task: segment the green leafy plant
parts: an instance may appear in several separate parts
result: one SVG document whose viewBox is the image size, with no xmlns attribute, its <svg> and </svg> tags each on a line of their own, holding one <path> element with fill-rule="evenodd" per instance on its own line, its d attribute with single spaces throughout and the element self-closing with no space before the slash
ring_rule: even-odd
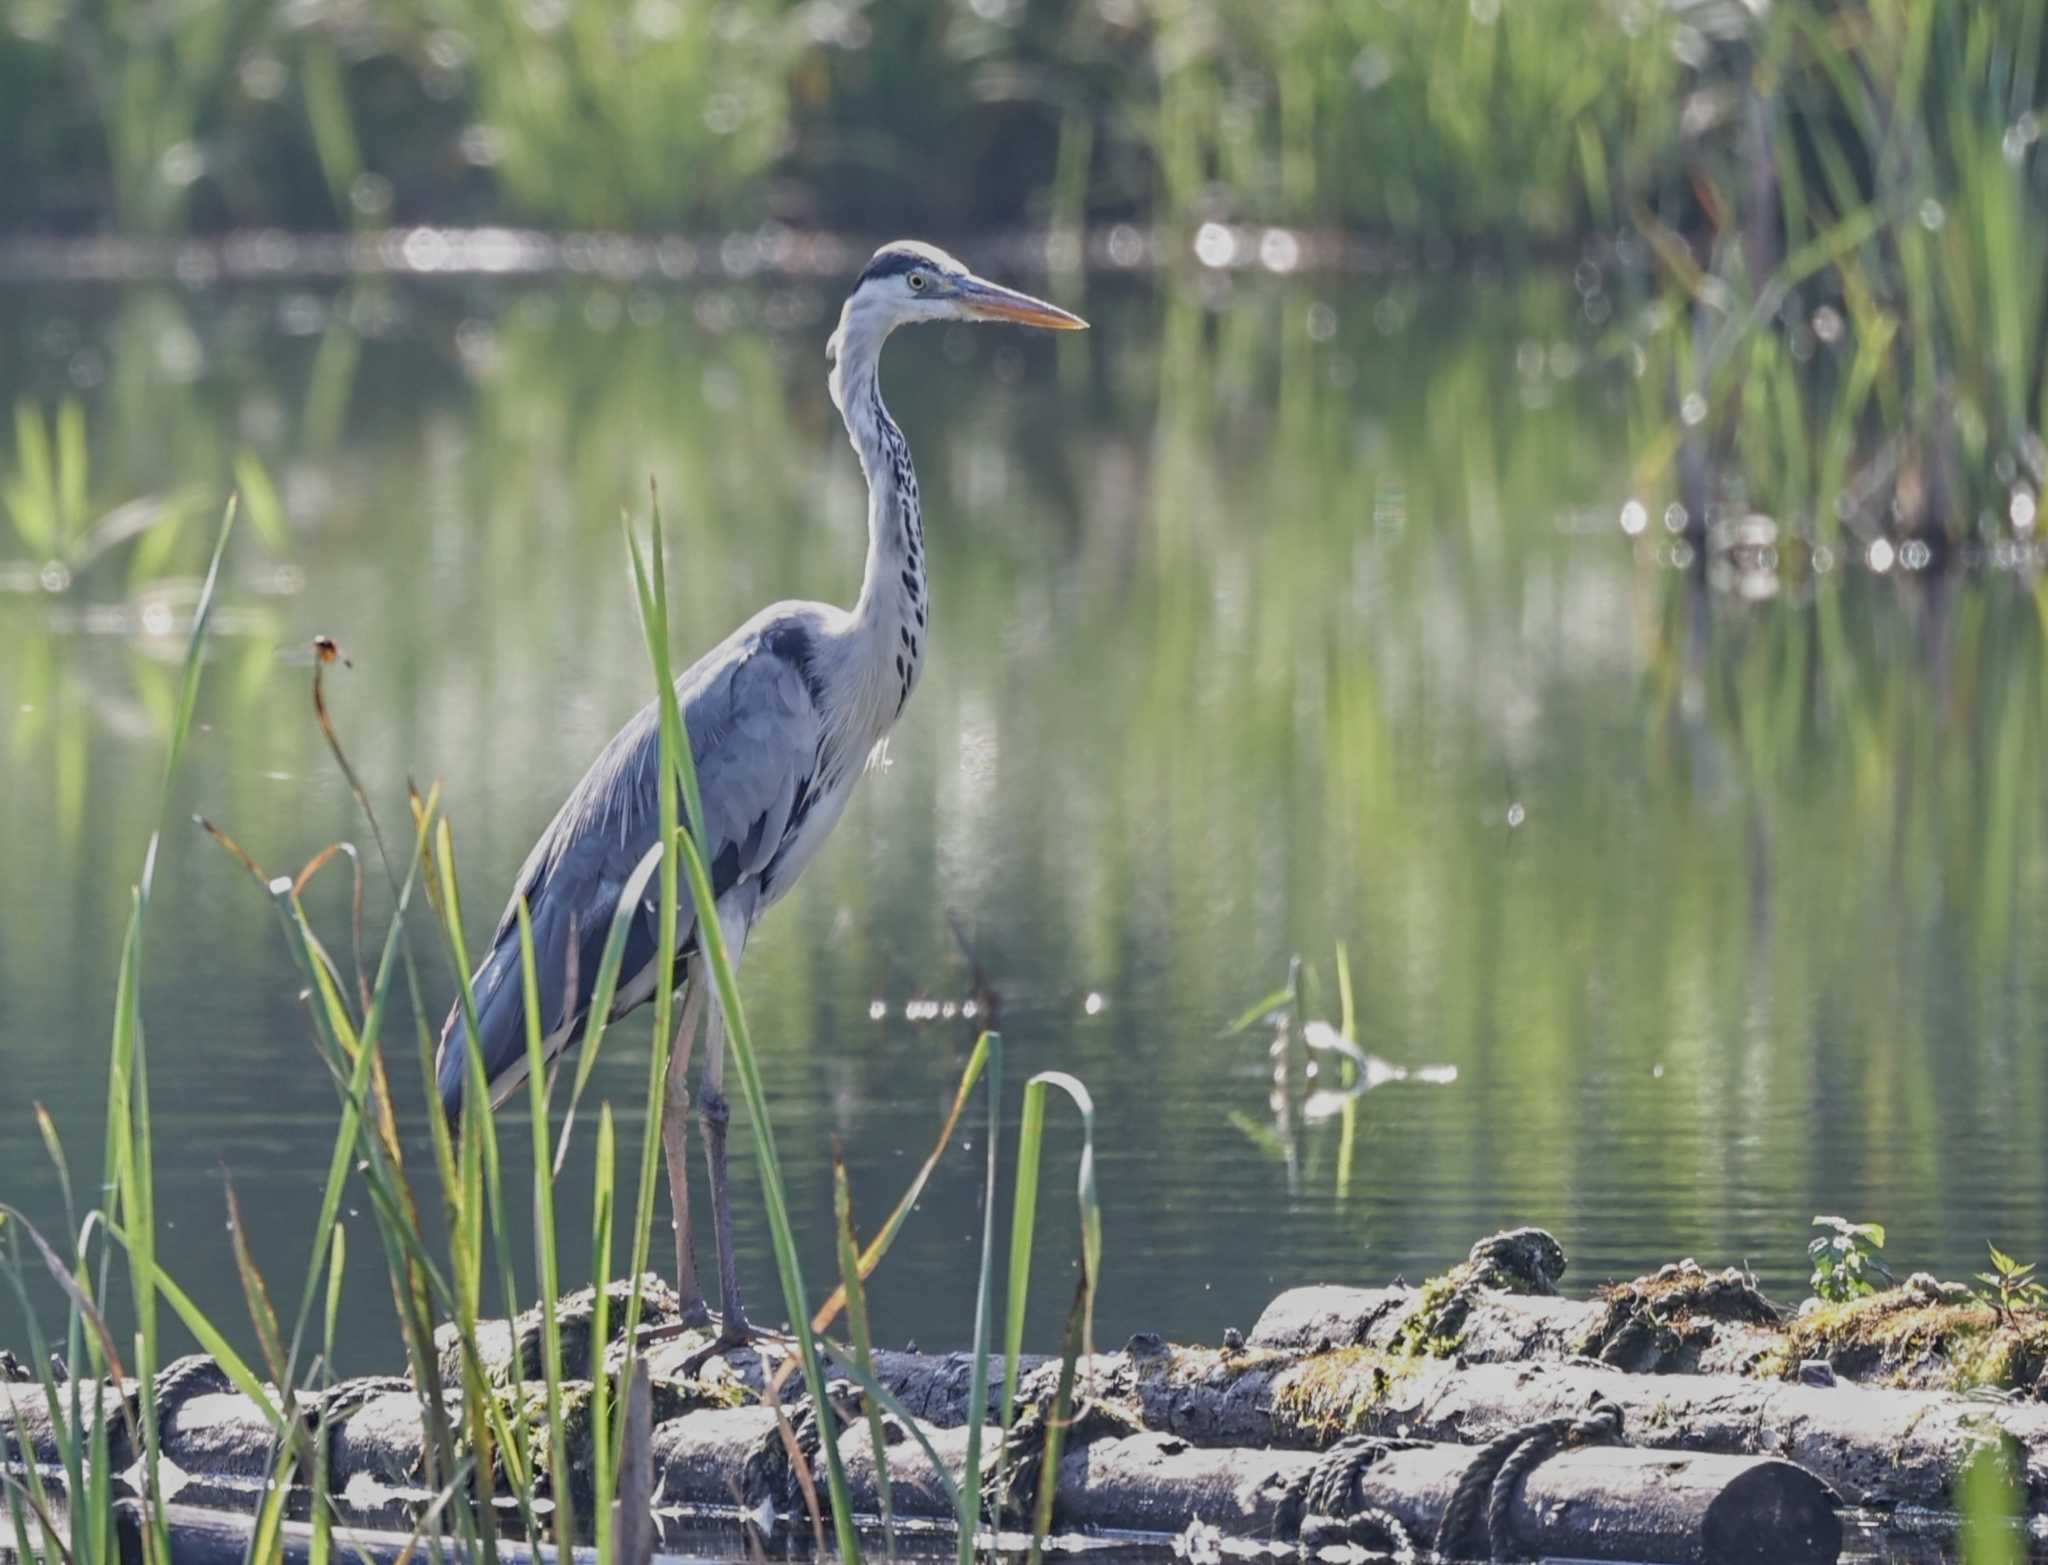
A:
<svg viewBox="0 0 2048 1565">
<path fill-rule="evenodd" d="M 1809 1282 L 1814 1297 L 1832 1304 L 1878 1293 L 1880 1277 L 1886 1286 L 1897 1281 L 1881 1257 L 1886 1233 L 1881 1224 L 1852 1222 L 1839 1216 L 1816 1215 L 1812 1225 L 1824 1231 L 1807 1246 L 1814 1267 Z"/>
<path fill-rule="evenodd" d="M 1992 1307 L 2006 1326 L 2017 1327 L 2019 1312 L 2040 1313 L 2048 1310 L 2048 1287 L 2037 1278 L 2038 1263 L 2020 1264 L 1994 1244 L 1987 1244 L 1992 1271 L 1976 1273 L 1976 1280 L 1985 1286 L 1976 1290 L 1978 1296 Z"/>
</svg>

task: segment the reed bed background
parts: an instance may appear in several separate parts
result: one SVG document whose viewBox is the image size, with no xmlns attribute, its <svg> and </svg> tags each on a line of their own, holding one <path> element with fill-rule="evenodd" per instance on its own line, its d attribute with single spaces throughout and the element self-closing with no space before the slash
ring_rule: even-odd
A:
<svg viewBox="0 0 2048 1565">
<path fill-rule="evenodd" d="M 1882 142 L 1906 121 L 1931 131 L 1922 150 L 1950 160 L 1974 155 L 1949 136 L 1956 118 L 2027 113 L 2031 97 L 1982 94 L 1986 69 L 2027 88 L 2041 63 L 2037 0 L 1917 8 L 1892 0 L 1477 0 L 1452 6 L 1356 0 L 1274 7 L 1179 0 L 918 0 L 891 6 L 832 0 L 796 7 L 754 0 L 698 8 L 657 0 L 564 4 L 502 0 L 334 0 L 289 8 L 264 0 L 198 0 L 166 12 L 128 0 L 24 0 L 0 40 L 0 126 L 23 174 L 0 192 L 0 228 L 177 232 L 261 225 L 324 229 L 390 221 L 658 229 L 779 219 L 824 226 L 971 229 L 1139 217 L 1180 224 L 1210 217 L 1381 230 L 1444 239 L 1555 246 L 1624 222 L 1632 202 L 1685 199 L 1702 148 L 1773 142 L 1790 118 L 1819 113 Z M 1865 185 L 1900 168 L 1897 151 L 1833 170 Z M 1921 55 L 1925 32 L 1959 37 Z"/>
</svg>

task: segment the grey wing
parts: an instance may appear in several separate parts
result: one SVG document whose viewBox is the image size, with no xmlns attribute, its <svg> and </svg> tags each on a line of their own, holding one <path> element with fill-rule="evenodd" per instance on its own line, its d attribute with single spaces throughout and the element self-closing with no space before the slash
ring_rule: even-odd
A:
<svg viewBox="0 0 2048 1565">
<path fill-rule="evenodd" d="M 525 1077 L 526 1031 L 516 920 L 517 901 L 526 899 L 533 928 L 542 1035 L 551 1056 L 582 1037 L 590 993 L 620 898 L 636 867 L 659 836 L 659 709 L 651 702 L 607 745 L 531 852 L 473 986 L 484 1072 L 495 1102 Z M 808 627 L 793 622 L 731 637 L 677 680 L 678 696 L 696 770 L 705 823 L 703 855 L 717 897 L 761 881 L 814 799 L 823 726 Z M 612 1014 L 622 1014 L 652 996 L 660 893 L 651 881 L 630 924 Z M 468 1033 L 458 1000 L 444 1025 L 436 1064 L 440 1094 L 451 1117 L 462 1107 Z M 696 948 L 696 922 L 686 886 L 678 925 L 679 955 Z"/>
</svg>

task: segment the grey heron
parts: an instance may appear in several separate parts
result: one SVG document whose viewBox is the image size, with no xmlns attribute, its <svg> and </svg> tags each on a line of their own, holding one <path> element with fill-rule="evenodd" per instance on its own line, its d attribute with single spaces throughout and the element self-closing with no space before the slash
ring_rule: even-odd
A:
<svg viewBox="0 0 2048 1565">
<path fill-rule="evenodd" d="M 901 240 L 879 249 L 860 274 L 828 343 L 829 386 L 869 487 L 868 534 L 862 590 L 853 609 L 802 601 L 776 602 L 742 625 L 676 678 L 676 692 L 695 763 L 708 842 L 701 843 L 727 948 L 737 964 L 757 919 L 789 891 L 838 821 L 853 788 L 916 689 L 927 650 L 930 608 L 919 490 L 907 442 L 883 403 L 877 372 L 882 345 L 897 327 L 927 321 L 1003 321 L 1056 330 L 1082 329 L 1086 322 L 1050 304 L 981 279 L 943 250 Z M 650 702 L 609 742 L 531 849 L 474 983 L 478 1050 L 494 1107 L 525 1079 L 527 1060 L 516 907 L 524 898 L 533 924 L 539 1003 L 549 1060 L 580 1041 L 600 955 L 626 881 L 658 836 L 658 711 Z M 689 1110 L 685 1049 L 707 1007 L 708 974 L 687 900 L 678 932 L 682 1006 L 661 1126 L 676 1240 L 678 1290 L 688 1322 L 711 1320 L 695 1267 L 685 1151 Z M 748 1339 L 733 1250 L 727 1176 L 722 1017 L 712 994 L 697 1108 L 703 1129 L 719 1270 L 722 1342 Z M 623 1015 L 654 997 L 656 908 L 650 892 L 632 922 L 611 1015 Z M 445 1112 L 461 1113 L 469 1035 L 458 1001 L 443 1026 L 436 1067 Z"/>
</svg>

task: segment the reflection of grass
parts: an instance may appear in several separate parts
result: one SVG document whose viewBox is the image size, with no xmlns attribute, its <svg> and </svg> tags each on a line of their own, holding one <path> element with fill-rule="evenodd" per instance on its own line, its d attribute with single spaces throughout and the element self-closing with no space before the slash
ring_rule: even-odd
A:
<svg viewBox="0 0 2048 1565">
<path fill-rule="evenodd" d="M 49 416 L 26 399 L 15 406 L 13 458 L 0 484 L 0 503 L 12 525 L 15 539 L 28 555 L 40 589 L 57 594 L 71 587 L 78 575 L 108 557 L 126 551 L 133 583 L 155 581 L 176 558 L 181 527 L 203 509 L 203 491 L 195 486 L 141 496 L 101 512 L 92 499 L 93 482 L 84 407 L 76 398 L 66 397 Z M 235 457 L 234 472 L 254 528 L 274 548 L 283 542 L 282 507 L 261 459 L 246 447 Z"/>
</svg>

